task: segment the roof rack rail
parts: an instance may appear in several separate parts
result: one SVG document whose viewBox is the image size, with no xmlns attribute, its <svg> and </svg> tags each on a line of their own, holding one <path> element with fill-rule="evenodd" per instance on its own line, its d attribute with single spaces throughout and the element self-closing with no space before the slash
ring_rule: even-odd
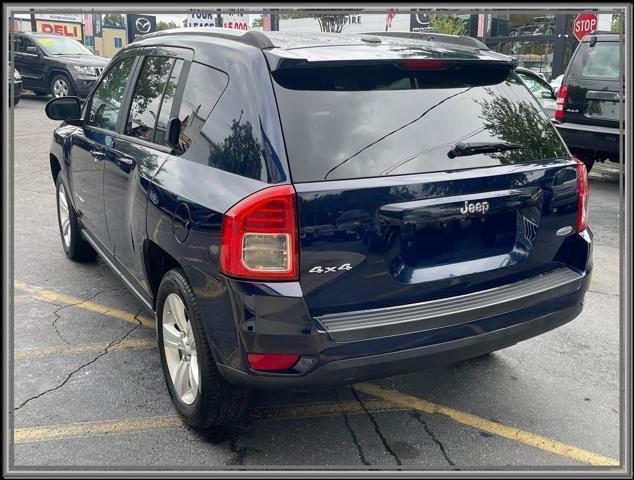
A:
<svg viewBox="0 0 634 480">
<path fill-rule="evenodd" d="M 256 47 L 260 49 L 274 48 L 275 46 L 269 37 L 259 31 L 250 30 L 243 33 L 237 30 L 213 27 L 193 28 L 178 28 L 154 32 L 138 37 L 137 40 L 141 40 L 149 38 L 156 38 L 165 36 L 180 35 L 186 34 L 191 35 L 211 36 L 235 41 Z"/>
<path fill-rule="evenodd" d="M 605 30 L 595 30 L 585 34 L 588 36 L 590 36 L 598 34 L 611 34 L 618 35 L 618 32 L 613 32 Z"/>
<path fill-rule="evenodd" d="M 452 44 L 482 50 L 489 50 L 489 48 L 481 41 L 475 38 L 466 36 L 460 36 L 428 32 L 391 31 L 387 32 L 363 32 L 364 35 L 374 35 L 387 37 L 406 38 L 420 40 L 435 41 L 441 43 Z"/>
</svg>

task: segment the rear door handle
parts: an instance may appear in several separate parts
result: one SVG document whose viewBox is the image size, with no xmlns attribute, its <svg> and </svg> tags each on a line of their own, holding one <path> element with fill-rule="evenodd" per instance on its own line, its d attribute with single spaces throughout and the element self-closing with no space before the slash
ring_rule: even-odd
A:
<svg viewBox="0 0 634 480">
<path fill-rule="evenodd" d="M 93 158 L 94 161 L 99 161 L 104 160 L 106 156 L 104 152 L 99 150 L 91 150 L 90 153 Z"/>
</svg>

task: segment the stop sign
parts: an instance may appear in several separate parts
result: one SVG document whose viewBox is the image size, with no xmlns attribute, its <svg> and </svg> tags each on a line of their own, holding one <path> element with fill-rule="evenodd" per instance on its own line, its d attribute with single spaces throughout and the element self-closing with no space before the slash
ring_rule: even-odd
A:
<svg viewBox="0 0 634 480">
<path fill-rule="evenodd" d="M 585 35 L 597 29 L 598 23 L 598 14 L 592 13 L 584 13 L 586 14 L 581 14 L 576 17 L 573 24 L 573 31 L 576 38 L 581 41 Z"/>
</svg>

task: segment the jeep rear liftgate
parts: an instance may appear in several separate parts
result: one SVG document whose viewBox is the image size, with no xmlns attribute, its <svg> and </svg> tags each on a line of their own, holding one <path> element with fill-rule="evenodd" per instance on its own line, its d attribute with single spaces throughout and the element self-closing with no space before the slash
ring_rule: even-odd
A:
<svg viewBox="0 0 634 480">
<path fill-rule="evenodd" d="M 307 305 L 314 316 L 388 307 L 471 293 L 517 282 L 566 267 L 572 246 L 566 239 L 576 233 L 577 177 L 575 162 L 571 160 L 538 103 L 508 67 L 500 64 L 449 61 L 398 61 L 369 65 L 342 65 L 314 66 L 272 73 L 298 199 L 300 234 L 300 280 Z"/>
</svg>

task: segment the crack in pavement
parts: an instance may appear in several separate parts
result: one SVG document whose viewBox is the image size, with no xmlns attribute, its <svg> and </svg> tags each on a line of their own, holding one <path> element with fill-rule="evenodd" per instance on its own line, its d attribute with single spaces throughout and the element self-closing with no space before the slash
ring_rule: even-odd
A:
<svg viewBox="0 0 634 480">
<path fill-rule="evenodd" d="M 343 412 L 344 423 L 351 436 L 353 442 L 357 450 L 360 461 L 366 466 L 370 466 L 371 464 L 365 456 L 363 449 L 355 432 L 349 422 L 349 418 L 347 414 Z M 336 395 L 338 402 L 341 403 L 341 400 L 337 391 Z"/>
<path fill-rule="evenodd" d="M 353 395 L 357 401 L 361 406 L 374 426 L 375 431 L 377 435 L 381 441 L 385 449 L 396 461 L 397 465 L 401 466 L 402 464 L 401 460 L 397 454 L 393 450 L 387 441 L 387 440 L 381 431 L 377 421 L 370 411 L 367 408 L 364 402 L 361 400 L 353 386 L 349 388 L 351 388 Z"/>
<path fill-rule="evenodd" d="M 37 399 L 61 388 L 76 374 L 88 366 L 94 363 L 102 357 L 108 354 L 110 349 L 124 340 L 136 330 L 142 326 L 142 324 L 138 319 L 138 318 L 144 310 L 142 308 L 134 317 L 133 321 L 137 321 L 137 325 L 133 327 L 121 337 L 118 339 L 114 340 L 105 347 L 101 353 L 88 362 L 80 366 L 68 374 L 66 378 L 58 385 L 42 392 L 25 400 L 18 406 L 12 409 L 10 413 L 14 413 L 21 409 L 32 401 Z"/>
<path fill-rule="evenodd" d="M 588 289 L 588 292 L 613 297 L 620 297 L 620 294 L 618 293 L 610 293 L 602 291 L 592 289 Z"/>
<path fill-rule="evenodd" d="M 228 429 L 227 430 L 227 434 L 229 438 L 229 444 L 231 452 L 235 455 L 229 460 L 227 464 L 233 466 L 237 465 L 242 466 L 249 451 L 249 448 L 245 446 L 238 446 L 239 434 Z"/>
<path fill-rule="evenodd" d="M 57 325 L 58 320 L 61 318 L 59 312 L 67 308 L 79 306 L 85 303 L 94 299 L 99 295 L 105 293 L 110 293 L 122 290 L 122 288 L 119 288 L 111 290 L 100 291 L 88 298 L 76 303 L 67 305 L 59 306 L 59 308 L 52 312 L 55 317 L 51 325 L 55 330 L 58 336 L 62 341 L 68 345 L 72 345 L 62 334 Z M 46 302 L 51 304 L 58 305 L 51 302 Z"/>
<path fill-rule="evenodd" d="M 437 445 L 443 456 L 449 465 L 455 468 L 455 463 L 450 459 L 448 455 L 445 447 L 442 442 L 438 439 L 428 426 L 421 416 L 419 412 L 415 411 L 410 413 L 411 416 L 421 423 L 426 433 L 433 442 Z M 455 470 L 460 470 L 456 468 Z"/>
<path fill-rule="evenodd" d="M 220 439 L 224 438 L 228 440 L 230 449 L 233 454 L 232 458 L 227 461 L 227 465 L 234 466 L 243 466 L 246 458 L 249 453 L 259 453 L 259 449 L 250 447 L 246 445 L 239 445 L 239 441 L 244 437 L 244 434 L 250 433 L 253 429 L 253 424 L 249 423 L 246 416 L 240 419 L 237 423 L 232 425 L 210 430 L 216 439 Z"/>
</svg>

